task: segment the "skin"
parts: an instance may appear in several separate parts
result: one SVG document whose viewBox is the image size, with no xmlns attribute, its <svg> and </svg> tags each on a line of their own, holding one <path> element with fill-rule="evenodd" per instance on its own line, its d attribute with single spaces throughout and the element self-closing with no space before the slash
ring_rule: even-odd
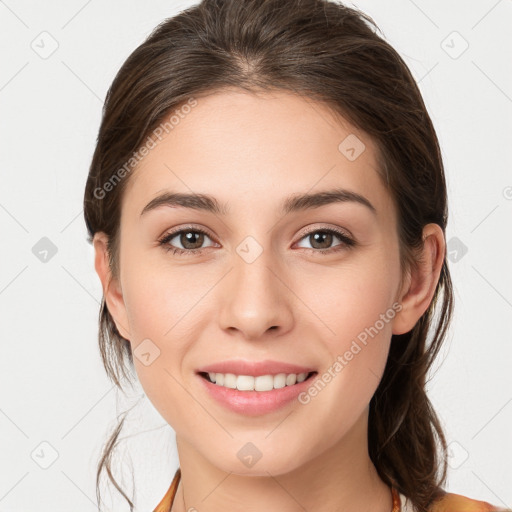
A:
<svg viewBox="0 0 512 512">
<path fill-rule="evenodd" d="M 108 266 L 105 234 L 95 234 L 95 267 L 102 283 L 107 305 L 121 334 L 130 341 L 133 350 L 148 337 L 161 353 L 148 367 L 135 357 L 135 370 L 148 397 L 175 432 L 182 476 L 172 511 L 183 512 L 193 507 L 201 512 L 234 510 L 295 512 L 300 510 L 389 512 L 392 507 L 391 489 L 380 479 L 368 455 L 367 434 L 369 404 L 384 371 L 392 334 L 409 332 L 431 303 L 443 261 L 446 240 L 437 224 L 425 225 L 423 259 L 406 277 L 401 288 L 396 208 L 377 171 L 376 147 L 370 138 L 320 104 L 283 91 L 256 94 L 235 90 L 225 90 L 198 99 L 198 105 L 144 158 L 127 183 L 122 205 L 119 279 L 113 279 Z M 373 325 L 396 302 L 403 307 L 308 405 L 295 401 L 272 413 L 254 417 L 234 413 L 217 404 L 205 392 L 195 370 L 209 363 L 238 358 L 250 360 L 276 359 L 316 368 L 321 376 L 365 329 Z M 282 201 L 291 194 L 327 190 L 340 186 L 365 196 L 376 208 L 376 214 L 357 202 L 334 203 L 302 212 L 279 214 Z M 156 196 L 164 190 L 211 194 L 231 209 L 227 216 L 183 208 L 162 207 L 140 216 L 141 209 Z M 206 248 L 201 255 L 174 255 L 158 245 L 158 239 L 175 228 L 191 224 L 211 233 L 193 247 Z M 335 227 L 348 231 L 358 244 L 348 248 L 335 236 L 322 246 L 305 232 Z M 337 149 L 348 134 L 356 134 L 367 148 L 352 162 Z M 263 253 L 249 264 L 235 250 L 249 234 L 260 244 Z M 263 454 L 253 467 L 245 467 L 236 454 L 249 441 Z M 184 248 L 179 235 L 167 243 Z M 328 255 L 319 252 L 342 247 Z"/>
</svg>

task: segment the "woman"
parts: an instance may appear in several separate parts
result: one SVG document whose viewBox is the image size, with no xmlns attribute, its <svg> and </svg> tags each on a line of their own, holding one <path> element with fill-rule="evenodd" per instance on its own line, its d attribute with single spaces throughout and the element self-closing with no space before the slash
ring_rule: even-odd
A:
<svg viewBox="0 0 512 512">
<path fill-rule="evenodd" d="M 444 170 L 436 134 L 412 74 L 395 50 L 375 33 L 372 19 L 352 8 L 322 0 L 207 0 L 162 23 L 125 62 L 109 90 L 84 196 L 85 218 L 105 296 L 100 315 L 100 347 L 106 371 L 118 387 L 134 368 L 148 398 L 175 431 L 180 467 L 156 511 L 280 510 L 477 511 L 500 510 L 487 503 L 445 492 L 447 442 L 425 390 L 426 375 L 442 343 L 451 318 L 453 297 L 445 244 L 447 199 Z M 107 445 L 97 473 L 104 468 L 132 508 L 132 503 L 111 475 L 109 461 L 122 421 Z"/>
</svg>

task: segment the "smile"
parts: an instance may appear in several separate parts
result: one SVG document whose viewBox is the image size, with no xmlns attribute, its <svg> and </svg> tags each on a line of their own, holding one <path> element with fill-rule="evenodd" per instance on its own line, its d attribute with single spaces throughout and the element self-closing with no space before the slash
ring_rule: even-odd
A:
<svg viewBox="0 0 512 512">
<path fill-rule="evenodd" d="M 297 374 L 293 373 L 288 374 L 282 373 L 274 375 L 248 376 L 250 375 L 237 375 L 230 373 L 208 373 L 204 372 L 199 375 L 219 386 L 242 391 L 256 391 L 260 392 L 283 388 L 287 386 L 291 386 L 302 382 L 311 376 L 314 372 L 305 373 L 305 372 Z"/>
</svg>

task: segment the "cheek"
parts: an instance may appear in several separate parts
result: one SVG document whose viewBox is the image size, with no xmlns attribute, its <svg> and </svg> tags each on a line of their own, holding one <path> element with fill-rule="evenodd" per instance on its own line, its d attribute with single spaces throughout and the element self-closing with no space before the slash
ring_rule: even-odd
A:
<svg viewBox="0 0 512 512">
<path fill-rule="evenodd" d="M 130 323 L 131 345 L 135 370 L 139 381 L 147 397 L 169 424 L 175 426 L 183 423 L 183 412 L 190 397 L 184 389 L 182 370 L 190 343 L 184 330 L 186 326 L 187 301 L 180 294 L 172 293 L 162 279 L 155 278 L 150 272 L 145 275 L 141 274 L 127 288 L 129 298 L 127 307 Z"/>
<path fill-rule="evenodd" d="M 189 267 L 176 265 L 172 268 L 163 260 L 152 264 L 145 264 L 142 256 L 134 256 L 125 260 L 125 274 L 123 278 L 123 295 L 130 325 L 131 345 L 136 373 L 147 396 L 156 408 L 171 425 L 179 425 L 184 421 L 182 411 L 190 402 L 190 396 L 183 388 L 184 372 L 188 361 L 187 357 L 197 338 L 192 332 L 199 332 L 204 324 L 205 308 L 209 305 L 207 292 L 213 288 L 218 278 L 209 273 L 201 277 Z"/>
<path fill-rule="evenodd" d="M 369 254 L 364 258 L 356 258 L 335 268 L 323 269 L 321 273 L 316 269 L 302 271 L 295 284 L 294 290 L 307 306 L 306 314 L 313 326 L 318 327 L 317 333 L 330 348 L 330 352 L 348 349 L 351 340 L 376 324 L 378 329 L 385 336 L 391 333 L 391 322 L 394 312 L 392 308 L 396 289 L 399 279 L 399 262 L 383 256 Z M 387 315 L 385 323 L 381 323 L 381 315 Z"/>
<path fill-rule="evenodd" d="M 322 374 L 318 383 L 308 396 L 304 397 L 304 402 L 311 398 L 318 410 L 331 411 L 333 424 L 340 425 L 367 406 L 377 387 L 385 368 L 392 332 L 392 322 L 400 305 L 394 303 L 394 293 L 399 277 L 399 263 L 384 253 L 380 255 L 374 254 L 331 270 L 327 273 L 302 274 L 300 293 L 310 309 L 306 314 L 314 320 L 312 336 L 322 341 L 320 350 L 324 350 Z"/>
<path fill-rule="evenodd" d="M 331 299 L 316 304 L 318 314 L 329 328 L 320 325 L 315 331 L 325 333 L 321 336 L 323 347 L 327 353 L 323 358 L 323 366 L 318 378 L 310 387 L 301 399 L 308 413 L 309 422 L 312 430 L 322 431 L 327 439 L 336 439 L 346 434 L 368 406 L 378 386 L 386 365 L 392 331 L 392 321 L 396 313 L 392 300 L 393 282 L 379 273 L 365 272 L 359 273 L 355 267 L 346 277 L 330 281 Z"/>
<path fill-rule="evenodd" d="M 195 315 L 201 307 L 201 298 L 215 283 L 208 274 L 199 280 L 197 273 L 189 267 L 177 265 L 173 267 L 166 263 L 164 258 L 157 262 L 142 264 L 143 258 L 138 261 L 134 261 L 125 268 L 132 270 L 126 273 L 123 286 L 123 293 L 131 330 L 136 339 L 153 338 L 164 343 L 168 340 L 180 338 L 180 333 L 191 320 L 189 315 Z"/>
</svg>

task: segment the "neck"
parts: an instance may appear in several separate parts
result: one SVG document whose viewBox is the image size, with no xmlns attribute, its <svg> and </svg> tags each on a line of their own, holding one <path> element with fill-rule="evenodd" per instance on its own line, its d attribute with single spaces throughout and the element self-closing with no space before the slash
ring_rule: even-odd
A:
<svg viewBox="0 0 512 512">
<path fill-rule="evenodd" d="M 182 437 L 176 436 L 181 472 L 181 478 L 171 512 L 186 512 L 193 509 L 202 512 L 223 512 L 230 510 L 281 512 L 296 512 L 300 510 L 320 512 L 390 512 L 392 508 L 391 488 L 381 480 L 368 454 L 367 437 L 367 409 L 351 430 L 338 443 L 301 466 L 292 468 L 288 472 L 277 474 L 265 471 L 268 476 L 248 476 L 222 470 L 203 457 Z"/>
</svg>

